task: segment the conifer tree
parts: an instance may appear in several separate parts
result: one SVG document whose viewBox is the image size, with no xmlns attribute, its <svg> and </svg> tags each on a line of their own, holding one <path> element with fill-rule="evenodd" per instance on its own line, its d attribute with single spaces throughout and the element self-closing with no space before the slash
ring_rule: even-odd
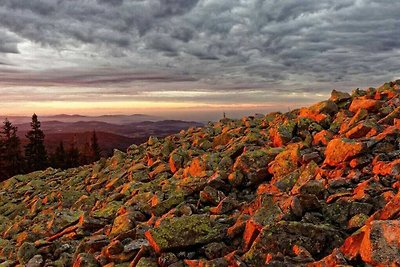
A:
<svg viewBox="0 0 400 267">
<path fill-rule="evenodd" d="M 31 125 L 31 129 L 26 135 L 29 141 L 29 142 L 25 147 L 25 156 L 27 168 L 28 171 L 33 171 L 45 169 L 48 165 L 47 160 L 48 160 L 47 156 L 47 152 L 44 144 L 44 140 L 45 136 L 43 132 L 40 128 L 41 124 L 36 114 L 33 114 L 32 119 Z"/>
<path fill-rule="evenodd" d="M 80 153 L 76 145 L 75 146 L 75 141 L 72 141 L 70 145 L 70 147 L 67 153 L 67 158 L 66 167 L 69 168 L 75 167 L 79 166 L 79 163 Z"/>
<path fill-rule="evenodd" d="M 98 141 L 97 136 L 95 131 L 93 131 L 90 148 L 91 148 L 91 161 L 93 162 L 98 161 L 101 157 L 101 149 L 98 143 Z"/>
<path fill-rule="evenodd" d="M 64 144 L 62 140 L 57 147 L 53 156 L 53 161 L 54 167 L 64 169 L 66 169 L 67 165 L 66 163 L 67 159 L 67 154 L 64 148 Z"/>
<path fill-rule="evenodd" d="M 4 124 L 1 130 L 0 151 L 0 167 L 1 171 L 0 176 L 0 180 L 8 178 L 17 174 L 20 174 L 23 170 L 22 165 L 22 157 L 20 149 L 20 140 L 17 134 L 17 127 L 13 126 L 11 122 L 7 119 L 5 119 Z"/>
<path fill-rule="evenodd" d="M 89 143 L 90 142 L 86 142 L 81 153 L 80 154 L 80 165 L 85 165 L 91 163 L 91 147 Z"/>
</svg>

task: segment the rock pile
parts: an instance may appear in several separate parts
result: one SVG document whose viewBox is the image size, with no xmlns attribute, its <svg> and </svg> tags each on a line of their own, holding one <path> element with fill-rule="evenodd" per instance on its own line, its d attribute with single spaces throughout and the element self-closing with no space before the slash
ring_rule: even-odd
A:
<svg viewBox="0 0 400 267">
<path fill-rule="evenodd" d="M 163 139 L 151 138 L 144 144 L 131 146 L 126 153 L 117 150 L 112 157 L 88 166 L 62 171 L 52 169 L 14 177 L 0 184 L 0 266 L 27 266 L 31 267 L 52 266 L 160 266 L 164 267 L 261 266 L 358 266 L 365 264 L 376 266 L 400 266 L 400 80 L 365 90 L 356 90 L 351 94 L 333 91 L 330 99 L 309 107 L 282 114 L 278 113 L 249 117 L 238 120 L 225 119 L 202 128 L 193 128 Z"/>
</svg>

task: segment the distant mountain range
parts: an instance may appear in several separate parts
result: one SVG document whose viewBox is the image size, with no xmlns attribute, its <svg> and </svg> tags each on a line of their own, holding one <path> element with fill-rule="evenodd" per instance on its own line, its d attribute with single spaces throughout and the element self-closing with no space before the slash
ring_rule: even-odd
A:
<svg viewBox="0 0 400 267">
<path fill-rule="evenodd" d="M 89 116 L 85 116 L 77 114 L 70 115 L 68 114 L 62 114 L 47 116 L 41 116 L 38 114 L 40 122 L 50 121 L 71 122 L 86 122 L 90 121 L 103 122 L 117 124 L 124 124 L 136 122 L 149 121 L 159 121 L 165 119 L 165 118 L 147 115 L 145 114 L 119 115 L 111 115 Z M 1 116 L 0 114 L 0 118 L 3 122 L 6 117 L 15 124 L 27 123 L 31 121 L 31 117 L 27 116 Z"/>
<path fill-rule="evenodd" d="M 107 132 L 128 137 L 135 138 L 144 136 L 155 135 L 159 136 L 160 135 L 170 134 L 178 131 L 182 129 L 186 129 L 190 127 L 198 127 L 204 125 L 201 123 L 192 121 L 168 120 L 164 120 L 162 121 L 148 121 L 136 122 L 125 124 L 115 124 L 98 121 L 84 121 L 72 122 L 50 121 L 42 121 L 41 126 L 42 130 L 47 134 L 60 133 L 79 133 L 97 131 Z M 20 133 L 25 133 L 31 129 L 30 123 L 21 123 L 23 124 L 13 123 L 17 126 Z"/>
<path fill-rule="evenodd" d="M 68 148 L 72 142 L 81 150 L 84 148 L 85 144 L 89 142 L 93 131 L 96 131 L 97 136 L 104 155 L 109 155 L 115 148 L 124 151 L 132 144 L 139 144 L 144 142 L 151 136 L 163 137 L 172 134 L 176 133 L 183 129 L 187 129 L 191 127 L 200 127 L 204 125 L 198 122 L 190 121 L 171 120 L 151 121 L 147 120 L 122 124 L 124 120 L 128 121 L 128 117 L 134 120 L 145 119 L 155 119 L 155 117 L 139 114 L 128 116 L 107 116 L 89 117 L 77 115 L 60 115 L 48 117 L 41 117 L 41 127 L 46 136 L 45 140 L 46 146 L 49 152 L 53 152 L 59 143 L 63 140 L 65 148 Z M 25 135 L 31 128 L 29 121 L 26 121 L 27 117 L 19 117 L 16 121 L 14 116 L 8 119 L 18 128 L 18 134 L 24 145 L 27 141 Z M 121 124 L 87 119 L 101 119 L 99 118 L 120 122 Z M 72 121 L 77 119 L 85 119 L 78 121 Z M 57 118 L 64 121 L 53 120 Z"/>
</svg>

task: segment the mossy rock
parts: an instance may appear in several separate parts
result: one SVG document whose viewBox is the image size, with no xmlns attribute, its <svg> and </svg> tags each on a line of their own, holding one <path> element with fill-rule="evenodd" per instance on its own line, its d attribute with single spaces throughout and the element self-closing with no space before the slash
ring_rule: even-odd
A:
<svg viewBox="0 0 400 267">
<path fill-rule="evenodd" d="M 153 259 L 149 258 L 141 258 L 136 265 L 136 267 L 158 267 L 158 266 L 157 262 Z"/>
<path fill-rule="evenodd" d="M 17 255 L 18 261 L 19 259 L 20 264 L 25 264 L 32 258 L 37 254 L 37 250 L 34 244 L 32 243 L 26 242 L 21 245 L 21 246 L 18 250 Z"/>
<path fill-rule="evenodd" d="M 221 240 L 226 236 L 227 225 L 211 220 L 209 216 L 205 215 L 193 215 L 189 216 L 185 216 L 177 218 L 168 218 L 163 220 L 159 226 L 146 232 L 145 236 L 149 241 L 152 247 L 158 252 L 170 251 L 178 249 L 182 249 Z"/>
<path fill-rule="evenodd" d="M 298 169 L 279 178 L 274 184 L 275 186 L 281 190 L 281 191 L 286 192 L 290 191 L 300 177 L 300 169 Z"/>
<path fill-rule="evenodd" d="M 343 239 L 339 231 L 326 225 L 316 225 L 308 223 L 283 221 L 268 225 L 263 228 L 260 235 L 256 239 L 251 248 L 243 257 L 245 263 L 251 266 L 263 266 L 265 259 L 265 255 L 268 253 L 276 254 L 277 253 L 281 253 L 285 256 L 293 256 L 293 246 L 296 245 L 303 247 L 312 255 L 314 259 L 320 259 L 329 254 L 334 248 L 339 246 L 343 243 Z"/>
<path fill-rule="evenodd" d="M 279 207 L 274 201 L 273 197 L 271 196 L 266 196 L 262 198 L 262 204 L 261 208 L 258 209 L 253 216 L 253 220 L 257 223 L 263 226 L 277 222 L 282 219 L 283 213 Z"/>
<path fill-rule="evenodd" d="M 287 146 L 285 150 L 280 153 L 276 156 L 274 161 L 270 164 L 269 171 L 269 172 L 273 174 L 275 178 L 281 177 L 286 175 L 294 171 L 298 168 L 298 164 L 300 156 L 300 149 L 301 145 L 297 144 L 292 144 Z"/>
<path fill-rule="evenodd" d="M 167 212 L 172 208 L 178 205 L 183 202 L 185 198 L 183 193 L 181 192 L 179 193 L 177 193 L 171 196 L 167 199 L 155 205 L 152 209 L 153 214 L 157 216 L 161 216 Z"/>
<path fill-rule="evenodd" d="M 116 216 L 116 213 L 121 206 L 122 204 L 122 202 L 117 201 L 113 201 L 108 203 L 107 203 L 100 209 L 93 212 L 93 217 L 101 218 L 110 219 Z"/>
<path fill-rule="evenodd" d="M 70 190 L 66 191 L 60 192 L 61 199 L 61 203 L 62 207 L 67 208 L 71 208 L 76 201 L 83 195 L 84 195 L 83 193 L 75 190 Z"/>
</svg>

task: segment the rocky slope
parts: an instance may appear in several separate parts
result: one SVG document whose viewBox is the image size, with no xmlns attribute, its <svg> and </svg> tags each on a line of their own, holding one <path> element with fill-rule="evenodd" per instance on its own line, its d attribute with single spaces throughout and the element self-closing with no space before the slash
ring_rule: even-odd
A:
<svg viewBox="0 0 400 267">
<path fill-rule="evenodd" d="M 309 107 L 283 114 L 275 113 L 238 120 L 225 119 L 202 128 L 193 128 L 163 139 L 151 138 L 144 144 L 131 146 L 126 153 L 115 151 L 114 156 L 93 165 L 62 171 L 52 169 L 12 178 L 0 185 L 0 266 L 172 266 L 361 266 L 365 263 L 374 266 L 400 266 L 400 147 L 400 80 L 383 85 L 377 89 L 355 90 L 352 95 L 334 91 L 330 99 Z"/>
</svg>

